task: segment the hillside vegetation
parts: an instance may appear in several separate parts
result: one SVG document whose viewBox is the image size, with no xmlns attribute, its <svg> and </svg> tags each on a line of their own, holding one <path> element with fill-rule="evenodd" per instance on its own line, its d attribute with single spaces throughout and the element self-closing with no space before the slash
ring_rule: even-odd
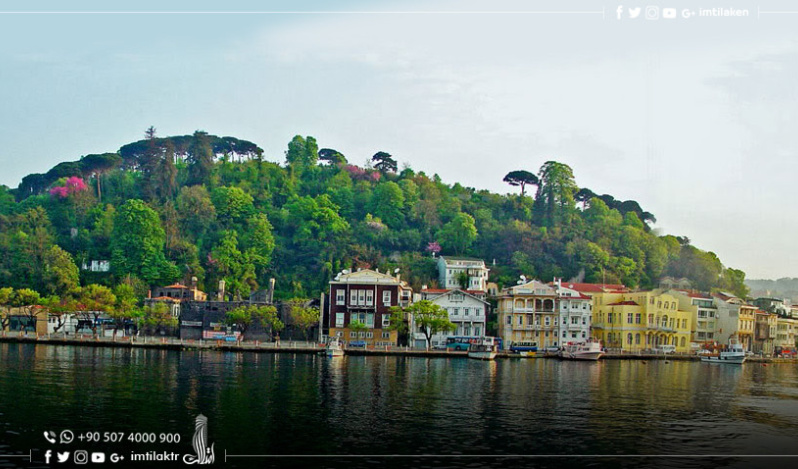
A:
<svg viewBox="0 0 798 469">
<path fill-rule="evenodd" d="M 212 293 L 223 278 L 230 298 L 245 298 L 275 277 L 277 298 L 314 297 L 326 289 L 328 280 L 342 269 L 357 267 L 397 270 L 415 287 L 436 284 L 433 253 L 484 258 L 491 268 L 491 280 L 503 285 L 514 284 L 519 275 L 549 281 L 554 277 L 583 279 L 589 282 L 623 283 L 631 287 L 653 287 L 663 275 L 689 278 L 697 290 L 723 289 L 745 296 L 744 272 L 724 267 L 716 255 L 693 247 L 687 237 L 654 234 L 650 226 L 656 218 L 633 201 L 623 201 L 579 187 L 569 166 L 555 161 L 539 163 L 524 161 L 504 179 L 518 194 L 504 195 L 443 182 L 440 177 L 400 166 L 390 153 L 378 150 L 365 167 L 353 164 L 337 150 L 319 147 L 314 137 L 296 136 L 287 146 L 284 164 L 267 162 L 257 144 L 230 137 L 217 137 L 200 131 L 188 136 L 159 138 L 151 127 L 143 140 L 122 146 L 117 152 L 88 155 L 58 165 L 44 173 L 27 175 L 16 189 L 0 188 L 0 287 L 29 288 L 46 295 L 65 295 L 80 285 L 133 283 L 140 293 L 153 286 L 197 278 L 201 288 Z M 111 260 L 111 273 L 92 272 L 78 268 L 95 260 Z"/>
</svg>

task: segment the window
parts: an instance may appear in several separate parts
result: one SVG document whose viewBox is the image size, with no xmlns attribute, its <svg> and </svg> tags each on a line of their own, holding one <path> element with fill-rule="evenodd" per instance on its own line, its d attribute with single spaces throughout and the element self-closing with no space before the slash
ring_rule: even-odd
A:
<svg viewBox="0 0 798 469">
<path fill-rule="evenodd" d="M 582 319 L 582 325 L 586 325 L 587 323 L 587 319 L 588 318 L 584 317 Z"/>
<path fill-rule="evenodd" d="M 366 303 L 364 303 L 368 306 L 373 306 L 374 304 L 374 291 L 372 290 L 367 290 L 365 291 L 366 295 Z"/>
<path fill-rule="evenodd" d="M 506 320 L 507 325 L 511 325 L 512 323 L 512 317 L 511 315 L 507 315 Z"/>
<path fill-rule="evenodd" d="M 358 290 L 358 300 L 357 304 L 360 305 L 365 305 L 366 295 L 366 290 Z"/>
<path fill-rule="evenodd" d="M 640 338 L 641 340 L 640 334 L 636 334 L 635 337 L 635 343 L 636 345 L 640 345 Z"/>
<path fill-rule="evenodd" d="M 340 289 L 336 290 L 336 304 L 339 305 L 345 305 L 345 289 Z"/>
<path fill-rule="evenodd" d="M 337 331 L 336 333 L 336 337 L 343 337 L 343 331 Z"/>
<path fill-rule="evenodd" d="M 350 305 L 357 305 L 357 290 L 350 290 Z"/>
<path fill-rule="evenodd" d="M 567 333 L 566 331 L 562 331 L 562 337 L 565 338 L 567 337 Z"/>
<path fill-rule="evenodd" d="M 627 344 L 630 345 L 632 344 L 633 339 L 633 335 L 630 333 L 628 333 L 627 336 Z"/>
<path fill-rule="evenodd" d="M 351 332 L 350 333 L 350 338 L 355 338 L 357 337 L 357 333 L 353 331 Z"/>
<path fill-rule="evenodd" d="M 382 328 L 385 328 L 390 327 L 390 315 L 387 314 L 383 314 L 382 317 Z"/>
<path fill-rule="evenodd" d="M 373 332 L 366 332 L 366 338 L 370 338 L 369 339 L 373 338 Z"/>
<path fill-rule="evenodd" d="M 682 319 L 682 328 L 685 329 L 687 328 L 687 321 L 686 319 Z"/>
<path fill-rule="evenodd" d="M 464 335 L 469 336 L 471 335 L 471 329 L 470 325 L 466 325 L 465 327 L 464 325 Z"/>
<path fill-rule="evenodd" d="M 584 338 L 582 339 L 586 338 L 586 333 L 583 331 L 581 334 L 581 338 Z"/>
<path fill-rule="evenodd" d="M 579 317 L 577 316 L 572 316 L 571 319 L 571 324 L 574 325 L 578 325 L 579 323 Z"/>
<path fill-rule="evenodd" d="M 458 317 L 460 308 L 458 307 L 454 307 L 453 310 L 453 315 Z"/>
<path fill-rule="evenodd" d="M 524 316 L 520 315 L 518 317 L 518 325 L 522 325 L 523 323 L 523 317 Z"/>
<path fill-rule="evenodd" d="M 477 317 L 481 317 L 482 315 L 482 309 L 480 308 L 475 308 L 475 314 Z"/>
<path fill-rule="evenodd" d="M 480 336 L 481 334 L 481 328 L 479 326 L 475 326 L 474 329 L 474 335 L 476 336 Z"/>
<path fill-rule="evenodd" d="M 383 303 L 386 307 L 391 305 L 391 300 L 392 292 L 389 290 L 384 290 L 383 293 Z"/>
<path fill-rule="evenodd" d="M 345 313 L 336 313 L 335 326 L 336 327 L 344 327 L 344 321 Z"/>
<path fill-rule="evenodd" d="M 635 324 L 641 324 L 641 315 L 640 313 L 636 313 L 635 316 Z"/>
<path fill-rule="evenodd" d="M 382 338 L 385 339 L 390 339 L 390 333 L 388 332 L 382 332 Z"/>
<path fill-rule="evenodd" d="M 632 324 L 633 322 L 633 313 L 627 313 L 627 322 L 628 324 Z M 631 345 L 631 340 L 629 342 Z"/>
<path fill-rule="evenodd" d="M 551 324 L 550 325 L 551 318 L 548 316 L 546 316 L 544 320 L 545 324 L 545 326 L 550 326 Z"/>
</svg>

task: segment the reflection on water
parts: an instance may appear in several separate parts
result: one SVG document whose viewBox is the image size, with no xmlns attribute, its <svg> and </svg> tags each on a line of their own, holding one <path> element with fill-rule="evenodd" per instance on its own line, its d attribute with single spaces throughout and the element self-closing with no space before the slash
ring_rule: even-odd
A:
<svg viewBox="0 0 798 469">
<path fill-rule="evenodd" d="M 232 467 L 306 467 L 308 459 L 230 459 L 224 464 L 224 454 L 437 455 L 654 455 L 798 454 L 798 371 L 793 365 L 763 366 L 749 363 L 741 367 L 685 362 L 606 361 L 586 363 L 538 359 L 486 362 L 463 359 L 434 359 L 391 357 L 345 357 L 330 359 L 323 356 L 160 351 L 0 344 L 0 454 L 25 454 L 31 448 L 42 462 L 45 430 L 149 432 L 178 432 L 184 437 L 181 445 L 118 445 L 118 449 L 155 450 L 173 449 L 189 454 L 194 417 L 200 412 L 209 417 L 209 435 L 222 465 Z M 763 461 L 776 468 L 781 460 L 718 458 L 659 459 L 574 457 L 561 459 L 467 458 L 343 458 L 310 460 L 315 466 L 348 468 L 373 466 L 420 467 L 760 467 Z M 13 467 L 14 460 L 0 460 L 0 466 Z"/>
</svg>

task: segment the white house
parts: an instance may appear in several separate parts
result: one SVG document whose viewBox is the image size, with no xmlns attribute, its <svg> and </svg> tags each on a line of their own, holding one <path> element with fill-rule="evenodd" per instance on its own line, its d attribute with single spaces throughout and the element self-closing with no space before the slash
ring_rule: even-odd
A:
<svg viewBox="0 0 798 469">
<path fill-rule="evenodd" d="M 559 329 L 555 329 L 555 333 L 560 337 L 560 345 L 570 342 L 576 342 L 586 340 L 590 337 L 590 332 L 592 312 L 592 298 L 574 289 L 563 286 L 561 280 L 557 279 L 554 284 L 558 299 L 558 316 Z"/>
<path fill-rule="evenodd" d="M 447 290 L 462 288 L 468 291 L 487 292 L 489 270 L 482 259 L 446 257 L 441 256 L 438 261 L 439 283 L 440 288 Z M 468 278 L 467 285 L 463 286 L 460 282 L 460 277 L 464 272 Z"/>
<path fill-rule="evenodd" d="M 455 331 L 435 334 L 431 338 L 431 346 L 445 346 L 447 337 L 458 336 L 481 337 L 485 336 L 488 307 L 488 303 L 476 295 L 458 288 L 454 289 L 430 289 L 424 288 L 421 292 L 421 298 L 437 305 L 447 311 L 450 321 L 457 326 Z M 426 347 L 426 338 L 417 325 L 411 325 L 413 332 L 413 346 L 421 348 Z"/>
</svg>

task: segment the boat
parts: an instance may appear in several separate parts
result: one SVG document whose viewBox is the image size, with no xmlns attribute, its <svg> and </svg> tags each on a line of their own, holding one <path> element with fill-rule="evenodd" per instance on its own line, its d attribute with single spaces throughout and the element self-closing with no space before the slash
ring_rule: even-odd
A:
<svg viewBox="0 0 798 469">
<path fill-rule="evenodd" d="M 742 345 L 737 341 L 731 338 L 728 348 L 717 353 L 702 355 L 701 362 L 712 363 L 739 364 L 743 364 L 746 359 L 746 353 Z"/>
<path fill-rule="evenodd" d="M 587 360 L 598 361 L 604 354 L 600 342 L 594 339 L 590 339 L 584 342 L 573 342 L 569 343 L 562 348 L 559 353 L 559 357 L 563 359 L 578 360 Z"/>
<path fill-rule="evenodd" d="M 520 342 L 518 343 L 513 343 L 510 348 L 510 352 L 516 354 L 521 357 L 526 357 L 530 358 L 538 356 L 538 347 L 536 342 Z"/>
<path fill-rule="evenodd" d="M 344 350 L 343 345 L 340 340 L 341 339 L 335 338 L 331 338 L 327 343 L 325 352 L 327 357 L 338 357 L 344 355 Z"/>
<path fill-rule="evenodd" d="M 468 357 L 471 358 L 483 360 L 493 360 L 497 356 L 498 350 L 497 342 L 494 337 L 484 337 L 476 343 L 472 343 L 469 347 L 468 352 Z"/>
</svg>

